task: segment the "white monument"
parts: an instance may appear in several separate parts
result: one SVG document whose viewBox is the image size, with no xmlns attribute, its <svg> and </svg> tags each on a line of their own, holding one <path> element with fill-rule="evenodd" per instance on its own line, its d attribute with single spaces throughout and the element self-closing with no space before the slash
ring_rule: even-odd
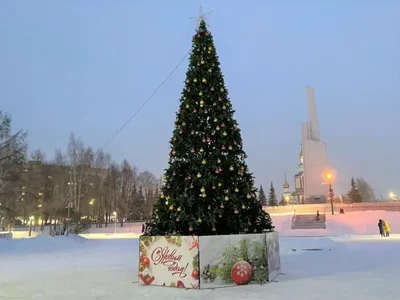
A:
<svg viewBox="0 0 400 300">
<path fill-rule="evenodd" d="M 314 89 L 308 86 L 306 86 L 308 105 L 308 113 L 309 121 L 302 124 L 302 147 L 303 179 L 301 190 L 303 191 L 303 203 L 325 203 L 327 198 L 329 188 L 327 184 L 323 184 L 326 182 L 326 174 L 330 172 L 330 167 L 327 154 L 326 144 L 320 140 L 320 131 L 314 93 Z"/>
</svg>

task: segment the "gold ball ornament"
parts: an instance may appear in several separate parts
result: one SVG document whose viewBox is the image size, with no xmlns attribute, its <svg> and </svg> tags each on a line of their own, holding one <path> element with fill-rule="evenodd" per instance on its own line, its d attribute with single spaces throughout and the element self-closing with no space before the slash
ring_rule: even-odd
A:
<svg viewBox="0 0 400 300">
<path fill-rule="evenodd" d="M 197 222 L 200 223 L 202 222 L 202 219 L 200 218 L 198 218 Z"/>
<path fill-rule="evenodd" d="M 203 148 L 199 148 L 201 149 L 199 150 L 201 153 L 205 151 L 204 150 Z"/>
<path fill-rule="evenodd" d="M 201 64 L 204 64 L 205 63 L 204 60 L 201 60 Z"/>
<path fill-rule="evenodd" d="M 231 146 L 229 146 L 228 149 L 231 150 L 234 148 Z"/>
<path fill-rule="evenodd" d="M 165 198 L 163 197 L 165 197 L 163 193 L 161 193 L 160 198 L 163 199 Z"/>
<path fill-rule="evenodd" d="M 211 73 L 212 71 L 211 67 L 209 70 L 208 68 L 208 72 Z"/>
<path fill-rule="evenodd" d="M 229 169 L 230 171 L 234 171 L 234 167 L 232 165 Z"/>
<path fill-rule="evenodd" d="M 165 205 L 168 206 L 169 204 L 168 200 L 167 202 L 166 200 Z"/>
<path fill-rule="evenodd" d="M 223 110 L 226 110 L 226 106 L 224 104 L 222 107 Z"/>
<path fill-rule="evenodd" d="M 186 82 L 187 83 L 189 83 L 191 81 L 187 79 Z"/>
<path fill-rule="evenodd" d="M 186 123 L 184 122 L 183 121 L 182 126 L 186 126 Z"/>
<path fill-rule="evenodd" d="M 206 81 L 206 78 L 202 78 L 202 82 L 205 83 L 206 83 L 207 79 Z"/>
<path fill-rule="evenodd" d="M 204 95 L 203 94 L 200 90 L 199 95 L 200 96 Z"/>
<path fill-rule="evenodd" d="M 212 49 L 211 45 L 210 47 L 209 45 L 208 50 L 211 51 Z"/>
<path fill-rule="evenodd" d="M 173 233 L 173 235 L 176 235 L 177 234 L 175 230 Z"/>
<path fill-rule="evenodd" d="M 206 160 L 203 159 L 201 163 L 204 165 L 207 163 Z"/>
<path fill-rule="evenodd" d="M 246 198 L 247 196 L 247 199 L 251 199 L 251 194 L 247 194 Z"/>
<path fill-rule="evenodd" d="M 243 203 L 242 208 L 242 209 L 246 209 L 246 207 Z"/>
<path fill-rule="evenodd" d="M 185 108 L 186 107 L 188 109 L 190 107 L 189 104 L 186 104 Z"/>
<path fill-rule="evenodd" d="M 172 154 L 175 155 L 177 153 L 174 151 L 172 151 Z"/>
<path fill-rule="evenodd" d="M 227 136 L 227 134 L 224 130 L 223 135 L 223 136 Z"/>
<path fill-rule="evenodd" d="M 218 183 L 218 187 L 221 187 L 222 185 L 222 183 Z"/>
<path fill-rule="evenodd" d="M 197 175 L 197 178 L 201 178 L 201 174 L 199 172 Z"/>
<path fill-rule="evenodd" d="M 237 188 L 235 188 L 235 192 L 238 193 L 239 191 L 239 189 Z"/>
<path fill-rule="evenodd" d="M 224 199 L 225 201 L 229 201 L 229 197 L 227 196 L 225 196 Z"/>
<path fill-rule="evenodd" d="M 204 101 L 202 100 L 201 99 L 199 103 L 200 107 L 203 107 L 204 105 Z"/>
<path fill-rule="evenodd" d="M 171 211 L 174 210 L 174 206 L 172 204 L 169 208 Z"/>
<path fill-rule="evenodd" d="M 221 88 L 220 91 L 223 92 L 225 91 L 224 88 Z"/>
<path fill-rule="evenodd" d="M 213 121 L 216 122 L 219 120 L 216 118 L 215 117 Z"/>
<path fill-rule="evenodd" d="M 196 77 L 193 81 L 196 83 L 197 82 L 197 78 Z"/>
<path fill-rule="evenodd" d="M 177 210 L 179 212 L 182 210 L 181 207 L 178 207 Z"/>
<path fill-rule="evenodd" d="M 218 158 L 217 163 L 220 164 L 221 162 L 220 158 L 219 160 Z"/>
<path fill-rule="evenodd" d="M 219 131 L 220 129 L 219 125 L 218 127 L 217 125 L 216 130 Z"/>
<path fill-rule="evenodd" d="M 203 193 L 205 192 L 205 188 L 203 186 L 200 191 Z"/>
<path fill-rule="evenodd" d="M 206 194 L 204 193 L 202 193 L 201 196 L 202 198 L 206 198 Z"/>
</svg>

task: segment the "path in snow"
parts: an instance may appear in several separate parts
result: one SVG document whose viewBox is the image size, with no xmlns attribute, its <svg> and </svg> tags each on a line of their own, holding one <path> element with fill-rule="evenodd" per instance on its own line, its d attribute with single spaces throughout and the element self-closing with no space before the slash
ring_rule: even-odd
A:
<svg viewBox="0 0 400 300">
<path fill-rule="evenodd" d="M 297 300 L 311 300 L 315 299 L 336 300 L 341 296 L 355 300 L 385 299 L 394 299 L 400 296 L 398 285 L 398 273 L 400 262 L 397 257 L 400 252 L 400 240 L 375 238 L 334 241 L 328 239 L 304 238 L 281 238 L 283 276 L 282 274 L 276 282 L 262 286 L 254 285 L 242 287 L 200 291 L 155 287 L 144 287 L 134 283 L 137 272 L 137 240 L 75 241 L 51 245 L 53 251 L 41 251 L 39 246 L 34 246 L 34 241 L 24 241 L 7 251 L 3 242 L 0 246 L 0 292 L 0 299 L 10 300 L 19 299 L 63 300 L 142 299 L 156 299 L 161 297 L 165 300 L 174 299 L 217 299 L 221 300 L 230 299 L 293 299 L 294 295 Z M 305 252 L 300 249 L 321 247 L 322 251 Z M 43 238 L 42 249 L 46 242 Z"/>
</svg>

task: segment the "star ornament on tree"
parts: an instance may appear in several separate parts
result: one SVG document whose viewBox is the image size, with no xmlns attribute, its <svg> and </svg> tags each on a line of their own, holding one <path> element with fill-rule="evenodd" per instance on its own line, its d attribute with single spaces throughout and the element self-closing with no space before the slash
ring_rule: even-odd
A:
<svg viewBox="0 0 400 300">
<path fill-rule="evenodd" d="M 204 11 L 202 6 L 200 6 L 199 13 L 197 16 L 194 16 L 189 19 L 197 19 L 197 27 L 199 27 L 200 23 L 203 21 L 207 21 L 206 18 L 208 16 L 213 12 L 211 11 L 210 11 L 206 13 Z"/>
</svg>

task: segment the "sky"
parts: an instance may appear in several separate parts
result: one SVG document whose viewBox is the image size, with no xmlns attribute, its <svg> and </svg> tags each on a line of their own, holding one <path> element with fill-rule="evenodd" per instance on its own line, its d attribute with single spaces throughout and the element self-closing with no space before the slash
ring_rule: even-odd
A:
<svg viewBox="0 0 400 300">
<path fill-rule="evenodd" d="M 102 147 L 125 122 L 137 111 L 191 48 L 191 38 L 195 31 L 200 5 L 208 14 L 207 19 L 214 38 L 229 93 L 243 137 L 250 170 L 254 173 L 257 185 L 269 186 L 272 180 L 280 194 L 285 172 L 293 189 L 301 138 L 301 123 L 307 121 L 306 85 L 312 86 L 315 91 L 322 140 L 327 143 L 329 159 L 336 174 L 334 186 L 337 194 L 348 192 L 351 177 L 363 177 L 373 186 L 376 195 L 386 197 L 390 190 L 400 194 L 399 168 L 400 158 L 399 122 L 400 102 L 399 68 L 400 64 L 400 1 L 393 0 L 381 1 L 366 0 L 340 1 L 284 0 L 220 1 L 155 1 L 104 0 L 32 1 L 0 1 L 0 108 L 12 115 L 13 128 L 28 130 L 29 150 L 40 148 L 51 158 L 56 148 L 66 150 L 71 131 L 94 149 Z M 104 148 L 117 161 L 127 159 L 142 170 L 148 170 L 160 176 L 167 164 L 168 147 L 188 64 L 186 58 L 178 69 L 126 127 Z"/>
</svg>

